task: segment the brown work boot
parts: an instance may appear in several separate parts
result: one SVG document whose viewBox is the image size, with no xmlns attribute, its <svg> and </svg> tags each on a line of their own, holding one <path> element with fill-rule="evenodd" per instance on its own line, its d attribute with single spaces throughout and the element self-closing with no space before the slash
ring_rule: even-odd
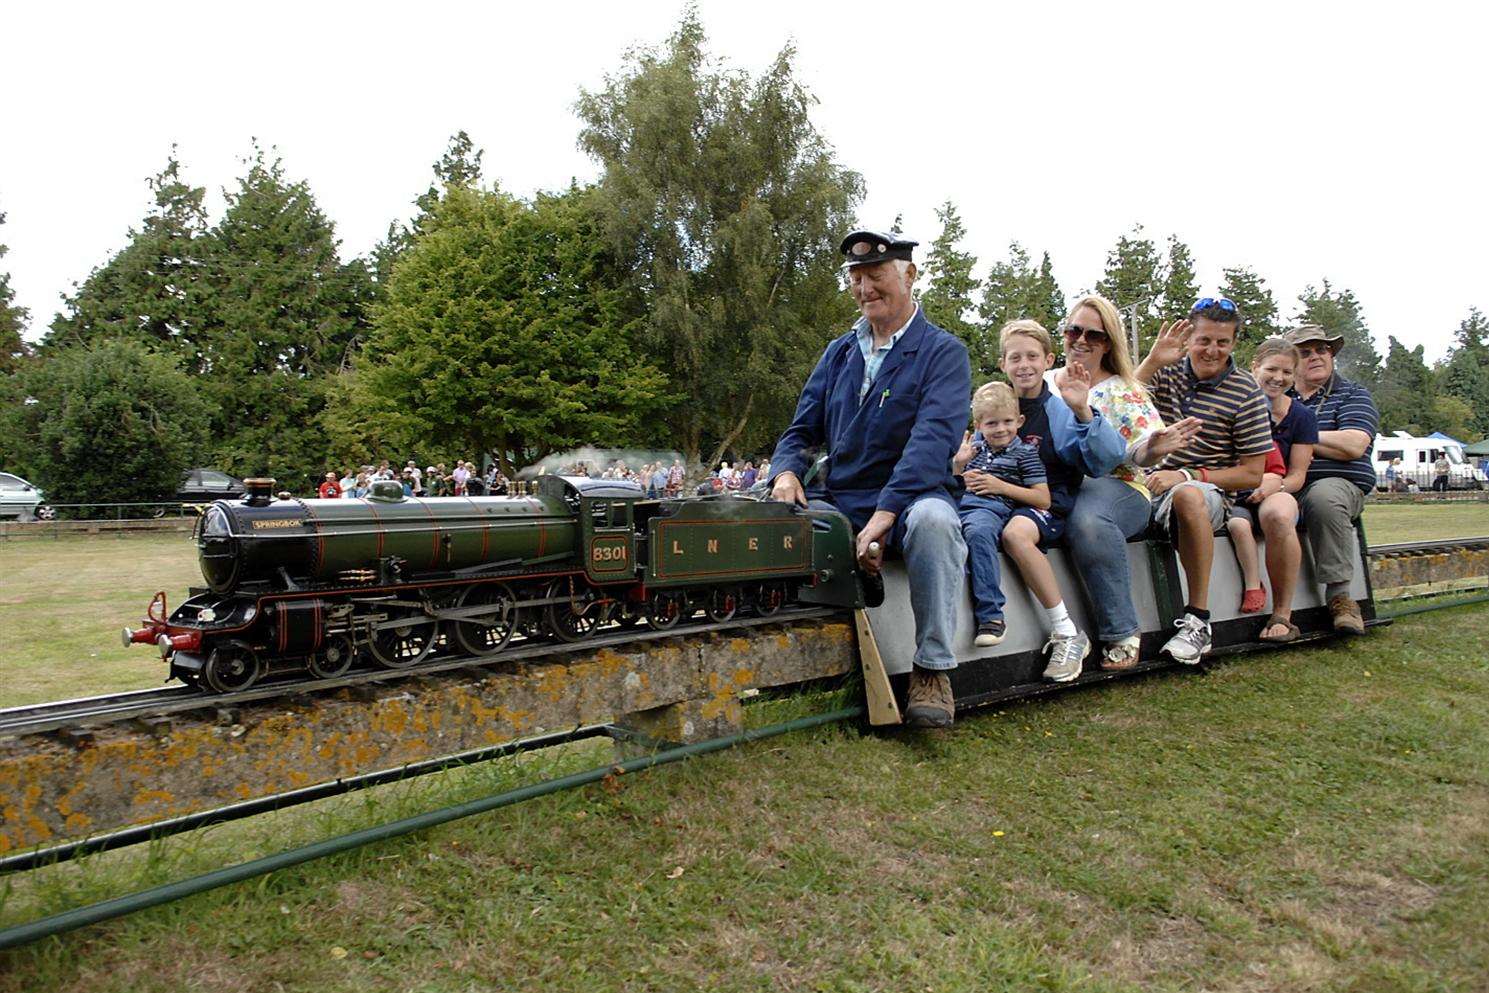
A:
<svg viewBox="0 0 1489 993">
<path fill-rule="evenodd" d="M 952 725 L 954 713 L 954 700 L 947 672 L 913 667 L 910 678 L 905 720 L 907 726 L 922 728 L 944 728 Z"/>
<path fill-rule="evenodd" d="M 1363 634 L 1365 630 L 1364 620 L 1357 603 L 1346 594 L 1340 594 L 1330 599 L 1328 606 L 1332 617 L 1333 628 L 1336 632 L 1356 634 Z"/>
</svg>

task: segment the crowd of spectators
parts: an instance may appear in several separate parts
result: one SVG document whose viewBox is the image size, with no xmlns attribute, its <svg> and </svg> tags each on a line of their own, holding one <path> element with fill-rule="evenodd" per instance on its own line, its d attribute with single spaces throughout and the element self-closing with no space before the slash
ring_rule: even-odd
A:
<svg viewBox="0 0 1489 993">
<path fill-rule="evenodd" d="M 328 470 L 317 490 L 322 499 L 367 497 L 377 480 L 398 480 L 406 496 L 431 497 L 478 495 L 507 495 L 511 484 L 495 462 L 482 472 L 473 461 L 456 460 L 450 469 L 444 461 L 421 469 L 411 458 L 402 469 L 395 469 L 386 458 L 376 466 L 368 464 L 341 474 Z M 699 473 L 689 473 L 680 460 L 633 463 L 617 458 L 604 466 L 592 461 L 578 461 L 560 466 L 557 473 L 571 476 L 626 480 L 642 487 L 648 498 L 675 497 L 683 492 L 690 478 L 699 478 Z M 749 490 L 769 478 L 769 460 L 746 461 L 736 466 L 724 461 L 716 468 L 703 474 L 694 492 L 704 494 Z"/>
</svg>

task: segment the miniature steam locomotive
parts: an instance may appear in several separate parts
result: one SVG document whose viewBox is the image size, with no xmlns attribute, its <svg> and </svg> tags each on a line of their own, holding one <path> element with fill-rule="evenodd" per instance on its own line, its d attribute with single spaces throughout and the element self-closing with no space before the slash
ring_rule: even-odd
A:
<svg viewBox="0 0 1489 993">
<path fill-rule="evenodd" d="M 271 672 L 335 678 L 362 661 L 389 669 L 414 668 L 438 648 L 480 658 L 501 652 L 517 634 L 577 642 L 610 625 L 671 628 L 700 609 L 717 622 L 744 610 L 768 616 L 792 601 L 846 607 L 863 606 L 863 592 L 854 564 L 851 524 L 840 514 L 733 496 L 651 500 L 632 482 L 542 475 L 525 494 L 499 497 L 409 498 L 395 481 L 379 482 L 364 499 L 273 499 L 273 480 L 251 480 L 241 502 L 217 501 L 205 509 L 194 535 L 206 588 L 192 588 L 188 599 L 166 617 L 165 594 L 158 592 L 140 629 L 124 629 L 124 643 L 158 645 L 176 679 L 218 693 L 244 690 Z"/>
</svg>

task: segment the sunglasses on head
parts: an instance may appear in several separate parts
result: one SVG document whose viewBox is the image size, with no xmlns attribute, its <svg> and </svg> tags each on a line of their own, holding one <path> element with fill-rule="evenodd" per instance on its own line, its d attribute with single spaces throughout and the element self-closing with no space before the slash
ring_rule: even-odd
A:
<svg viewBox="0 0 1489 993">
<path fill-rule="evenodd" d="M 1110 336 L 1105 330 L 1094 328 L 1088 328 L 1073 324 L 1068 324 L 1063 329 L 1063 335 L 1067 340 L 1074 341 L 1082 339 L 1089 343 L 1104 343 L 1110 341 Z"/>
<path fill-rule="evenodd" d="M 1234 313 L 1238 310 L 1235 303 L 1227 298 L 1204 297 L 1198 300 L 1192 308 L 1191 312 L 1200 311 L 1213 307 L 1219 307 L 1221 310 Z"/>
</svg>

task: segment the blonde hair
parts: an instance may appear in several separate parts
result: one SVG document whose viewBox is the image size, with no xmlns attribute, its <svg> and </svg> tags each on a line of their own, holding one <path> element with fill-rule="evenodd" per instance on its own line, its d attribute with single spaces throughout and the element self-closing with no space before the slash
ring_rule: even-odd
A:
<svg viewBox="0 0 1489 993">
<path fill-rule="evenodd" d="M 1053 341 L 1048 331 L 1035 320 L 1026 318 L 1011 321 L 1005 324 L 1000 331 L 999 336 L 1000 357 L 1007 350 L 1009 339 L 1021 335 L 1035 340 L 1041 345 L 1046 355 L 1054 355 Z"/>
<path fill-rule="evenodd" d="M 1108 373 L 1116 375 L 1130 385 L 1137 385 L 1133 363 L 1128 351 L 1128 343 L 1123 323 L 1115 304 L 1101 295 L 1090 294 L 1081 298 L 1072 306 L 1065 319 L 1066 325 L 1071 322 L 1076 312 L 1087 306 L 1098 312 L 1103 329 L 1108 334 L 1109 346 L 1101 361 L 1101 368 Z"/>
<path fill-rule="evenodd" d="M 1010 385 L 1004 382 L 996 380 L 987 383 L 977 389 L 973 395 L 971 407 L 974 424 L 979 423 L 986 417 L 995 413 L 1006 411 L 1018 412 L 1018 399 Z"/>
<path fill-rule="evenodd" d="M 1275 355 L 1288 355 L 1293 358 L 1295 371 L 1301 362 L 1301 356 L 1297 346 L 1280 336 L 1274 336 L 1266 339 L 1258 345 L 1250 363 L 1253 370 L 1264 360 Z"/>
</svg>

